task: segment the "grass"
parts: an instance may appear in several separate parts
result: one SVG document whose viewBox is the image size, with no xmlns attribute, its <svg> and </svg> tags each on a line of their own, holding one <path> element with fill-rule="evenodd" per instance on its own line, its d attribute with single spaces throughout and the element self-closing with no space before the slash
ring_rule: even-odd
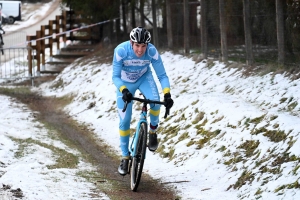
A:
<svg viewBox="0 0 300 200">
<path fill-rule="evenodd" d="M 264 119 L 266 115 L 262 115 L 262 116 L 255 118 L 249 120 L 249 123 L 257 124 L 261 123 L 263 119 Z"/>
<path fill-rule="evenodd" d="M 250 157 L 253 156 L 255 151 L 260 143 L 260 142 L 256 140 L 257 141 L 251 140 L 247 140 L 239 146 L 236 148 L 240 148 L 245 150 L 245 152 L 244 152 L 246 157 Z"/>
<path fill-rule="evenodd" d="M 296 180 L 296 181 L 289 184 L 285 184 L 280 186 L 277 188 L 276 188 L 274 192 L 277 193 L 284 189 L 300 189 L 300 187 L 299 180 Z"/>
<path fill-rule="evenodd" d="M 61 88 L 64 86 L 64 82 L 63 79 L 59 78 L 57 81 L 53 82 L 53 84 L 48 88 L 52 89 L 56 89 Z"/>
<path fill-rule="evenodd" d="M 241 175 L 238 179 L 236 183 L 232 185 L 231 185 L 226 189 L 229 190 L 230 188 L 239 189 L 244 185 L 246 184 L 250 184 L 255 180 L 255 176 L 251 171 L 245 170 L 244 170 Z"/>
<path fill-rule="evenodd" d="M 279 142 L 284 141 L 286 140 L 288 135 L 283 131 L 279 130 L 269 130 L 263 127 L 262 127 L 258 129 L 254 129 L 252 133 L 251 131 L 251 134 L 256 135 L 261 134 L 262 132 L 263 136 L 270 138 L 269 139 L 271 140 L 269 141 L 275 142 Z"/>
<path fill-rule="evenodd" d="M 35 150 L 34 145 L 37 145 L 44 148 L 49 149 L 52 153 L 54 158 L 56 158 L 55 160 L 55 164 L 51 165 L 47 165 L 48 170 L 49 169 L 66 168 L 76 168 L 79 162 L 79 158 L 78 156 L 68 152 L 65 150 L 42 142 L 31 138 L 23 139 L 15 138 L 11 137 L 12 140 L 18 144 L 18 149 L 15 153 L 15 158 L 20 158 L 26 155 L 26 154 L 30 154 L 34 152 Z"/>
<path fill-rule="evenodd" d="M 199 112 L 201 113 L 198 113 L 192 122 L 192 124 L 198 124 L 204 117 L 205 113 L 203 112 Z"/>
<path fill-rule="evenodd" d="M 9 96 L 22 95 L 26 95 L 24 96 L 31 94 L 30 88 L 28 87 L 23 86 L 19 86 L 19 87 L 10 88 L 4 87 L 0 87 L 0 94 L 6 95 Z"/>
</svg>

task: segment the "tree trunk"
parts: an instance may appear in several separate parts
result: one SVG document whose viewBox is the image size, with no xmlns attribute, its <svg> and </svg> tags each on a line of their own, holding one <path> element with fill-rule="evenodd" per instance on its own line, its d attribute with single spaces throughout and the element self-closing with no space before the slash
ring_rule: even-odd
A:
<svg viewBox="0 0 300 200">
<path fill-rule="evenodd" d="M 114 22 L 116 32 L 113 42 L 115 42 L 119 41 L 119 38 L 121 34 L 120 25 L 120 17 L 121 19 L 120 12 L 120 1 L 117 1 L 115 5 L 115 9 L 117 13 L 115 23 Z"/>
<path fill-rule="evenodd" d="M 166 6 L 167 22 L 167 34 L 168 48 L 171 49 L 173 48 L 173 40 L 172 27 L 172 23 L 171 8 L 170 0 L 166 0 Z"/>
<path fill-rule="evenodd" d="M 140 17 L 141 23 L 140 23 L 142 27 L 145 27 L 145 23 L 144 8 L 144 0 L 140 0 Z"/>
<path fill-rule="evenodd" d="M 219 0 L 219 7 L 220 23 L 221 47 L 221 61 L 226 62 L 228 61 L 228 56 L 227 41 L 226 26 L 225 19 L 225 15 L 224 0 Z"/>
<path fill-rule="evenodd" d="M 152 9 L 153 25 L 153 35 L 152 39 L 153 43 L 157 48 L 158 46 L 158 42 L 159 44 L 158 37 L 157 29 L 156 14 L 156 4 L 155 0 L 152 0 Z"/>
<path fill-rule="evenodd" d="M 135 0 L 131 0 L 131 22 L 132 28 L 135 28 L 136 27 L 135 12 Z"/>
<path fill-rule="evenodd" d="M 283 4 L 282 0 L 276 0 L 276 16 L 277 30 L 277 34 L 278 52 L 278 63 L 280 64 L 284 64 L 285 55 L 284 42 L 284 27 L 283 10 Z"/>
<path fill-rule="evenodd" d="M 201 58 L 203 59 L 207 59 L 208 48 L 207 47 L 207 0 L 201 0 L 201 8 L 200 12 L 201 16 L 200 22 L 201 36 L 201 51 L 202 49 Z"/>
<path fill-rule="evenodd" d="M 126 9 L 125 0 L 122 0 L 122 16 L 123 26 L 124 34 L 127 34 L 127 30 L 126 19 Z"/>
<path fill-rule="evenodd" d="M 185 55 L 188 55 L 190 50 L 189 41 L 190 34 L 189 27 L 190 23 L 189 25 L 189 0 L 183 0 L 184 8 L 184 51 Z"/>
<path fill-rule="evenodd" d="M 197 22 L 198 12 L 198 8 L 197 8 L 200 4 L 201 3 L 194 2 L 190 2 L 189 11 L 190 30 L 190 38 L 194 38 L 195 35 L 196 37 L 198 30 L 197 24 L 198 20 Z"/>
<path fill-rule="evenodd" d="M 250 5 L 249 0 L 243 0 L 243 4 L 244 10 L 243 8 L 244 16 L 244 29 L 245 39 L 246 57 L 246 64 L 250 66 L 253 65 L 253 60 L 252 43 L 251 27 L 250 22 Z"/>
</svg>

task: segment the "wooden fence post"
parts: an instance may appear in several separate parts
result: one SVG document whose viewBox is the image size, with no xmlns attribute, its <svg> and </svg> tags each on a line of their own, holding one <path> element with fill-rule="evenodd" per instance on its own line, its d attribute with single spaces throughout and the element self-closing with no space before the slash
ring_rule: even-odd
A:
<svg viewBox="0 0 300 200">
<path fill-rule="evenodd" d="M 49 20 L 49 36 L 51 36 L 49 39 L 49 43 L 50 53 L 50 57 L 53 57 L 53 20 Z"/>
<path fill-rule="evenodd" d="M 32 62 L 33 58 L 32 57 L 32 48 L 31 39 L 32 41 L 31 37 L 33 37 L 28 35 L 26 37 L 27 43 L 28 57 L 27 55 L 28 65 L 28 71 L 31 77 L 32 77 L 32 70 L 33 72 L 32 67 L 33 69 Z"/>
<path fill-rule="evenodd" d="M 36 53 L 37 67 L 37 71 L 39 77 L 40 74 L 40 62 L 41 46 L 41 41 L 39 40 L 41 37 L 41 31 L 36 31 L 36 40 L 37 38 L 36 45 Z"/>
<path fill-rule="evenodd" d="M 67 16 L 67 12 L 65 11 L 63 11 L 61 19 L 62 19 L 61 22 L 62 20 L 61 24 L 63 33 L 64 32 L 66 32 L 66 26 Z M 66 46 L 67 37 L 66 34 L 63 34 L 63 38 L 64 46 Z"/>
<path fill-rule="evenodd" d="M 55 33 L 58 34 L 59 34 L 60 28 L 60 16 L 56 16 L 55 23 Z M 57 50 L 61 49 L 60 48 L 60 36 L 56 35 L 55 41 L 57 44 Z"/>
<path fill-rule="evenodd" d="M 73 14 L 74 16 L 74 11 L 72 10 L 68 11 L 67 10 L 68 15 L 68 19 L 67 17 L 66 22 L 67 24 L 68 22 L 69 26 L 68 30 L 72 30 L 73 28 L 73 24 L 75 19 L 74 20 Z M 73 41 L 73 36 L 74 36 L 72 31 L 69 33 L 69 35 L 68 39 L 72 41 Z"/>
<path fill-rule="evenodd" d="M 72 9 L 71 11 L 63 11 L 61 15 L 55 16 L 55 20 L 49 20 L 49 25 L 42 25 L 41 30 L 37 31 L 35 36 L 27 36 L 28 46 L 28 69 L 32 74 L 33 68 L 33 60 L 36 59 L 37 73 L 39 77 L 41 70 L 41 63 L 42 65 L 42 70 L 45 70 L 46 58 L 46 53 L 45 49 L 50 47 L 50 60 L 53 56 L 53 46 L 56 41 L 57 45 L 57 54 L 59 54 L 60 46 L 60 42 L 63 41 L 65 47 L 67 40 L 75 41 L 73 40 L 90 41 L 96 41 L 100 39 L 99 29 L 103 28 L 104 24 L 99 27 L 85 27 L 85 30 L 83 32 L 81 29 L 77 32 L 82 32 L 86 35 L 79 34 L 79 36 L 74 36 L 73 32 L 73 28 L 78 28 L 73 24 L 76 24 L 80 26 L 80 22 L 82 22 L 81 16 L 77 17 Z M 66 32 L 71 30 L 68 34 L 68 36 Z M 33 54 L 33 50 L 35 50 L 35 55 Z M 31 44 L 35 41 L 35 45 Z M 67 24 L 69 25 L 67 28 Z M 114 27 L 110 27 L 111 29 Z"/>
<path fill-rule="evenodd" d="M 40 46 L 41 44 L 40 48 L 40 52 L 42 57 L 42 61 L 41 64 L 42 70 L 45 70 L 45 47 L 46 47 L 45 43 L 45 39 L 41 39 L 43 40 L 40 40 Z M 45 31 L 45 27 L 43 24 L 41 27 L 41 37 L 39 38 L 44 38 L 46 36 Z"/>
</svg>

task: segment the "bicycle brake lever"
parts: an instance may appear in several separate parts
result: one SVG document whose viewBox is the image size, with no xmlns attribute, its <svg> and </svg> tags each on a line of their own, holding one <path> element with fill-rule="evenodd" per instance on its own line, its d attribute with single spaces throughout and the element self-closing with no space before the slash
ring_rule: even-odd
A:
<svg viewBox="0 0 300 200">
<path fill-rule="evenodd" d="M 128 102 L 129 101 L 125 101 L 124 108 L 123 106 L 122 112 L 125 112 L 127 108 Z"/>
<path fill-rule="evenodd" d="M 169 114 L 170 111 L 171 110 L 166 108 L 166 111 L 164 116 L 165 120 Z"/>
</svg>

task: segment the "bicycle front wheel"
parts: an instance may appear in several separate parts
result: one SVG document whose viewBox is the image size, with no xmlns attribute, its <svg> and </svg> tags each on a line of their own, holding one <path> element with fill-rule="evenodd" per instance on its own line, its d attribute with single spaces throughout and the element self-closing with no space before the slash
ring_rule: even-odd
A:
<svg viewBox="0 0 300 200">
<path fill-rule="evenodd" d="M 138 187 L 141 177 L 144 163 L 146 151 L 147 141 L 147 124 L 144 122 L 142 122 L 140 126 L 140 130 L 139 131 L 137 144 L 136 149 L 136 156 L 132 157 L 131 172 L 131 189 L 132 191 L 136 191 Z"/>
</svg>

